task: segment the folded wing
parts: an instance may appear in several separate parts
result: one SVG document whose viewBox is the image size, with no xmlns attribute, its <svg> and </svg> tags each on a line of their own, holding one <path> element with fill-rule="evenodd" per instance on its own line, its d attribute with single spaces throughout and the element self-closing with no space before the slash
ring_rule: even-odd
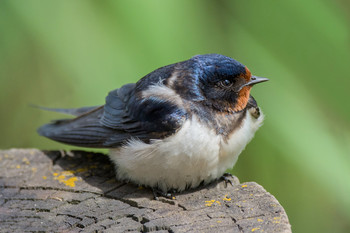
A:
<svg viewBox="0 0 350 233">
<path fill-rule="evenodd" d="M 127 84 L 120 88 L 110 92 L 106 99 L 106 105 L 98 107 L 88 107 L 72 110 L 66 110 L 59 109 L 59 112 L 63 112 L 78 116 L 76 118 L 59 120 L 43 126 L 38 129 L 39 134 L 56 141 L 72 145 L 78 146 L 100 148 L 114 148 L 120 146 L 132 138 L 136 138 L 148 143 L 151 139 L 160 139 L 172 134 L 181 126 L 186 116 L 185 111 L 178 107 L 170 103 L 155 99 L 144 99 L 138 98 L 138 93 L 136 93 L 135 84 Z"/>
</svg>

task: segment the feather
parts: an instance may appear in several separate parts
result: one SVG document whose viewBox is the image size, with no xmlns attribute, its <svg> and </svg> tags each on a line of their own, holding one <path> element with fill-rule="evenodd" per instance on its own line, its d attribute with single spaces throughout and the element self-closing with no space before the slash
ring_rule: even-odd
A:
<svg viewBox="0 0 350 233">
<path fill-rule="evenodd" d="M 156 98 L 143 99 L 141 100 L 137 98 L 138 94 L 135 94 L 135 84 L 127 84 L 118 89 L 111 91 L 106 98 L 106 104 L 99 107 L 90 107 L 73 110 L 65 110 L 58 109 L 58 111 L 72 114 L 78 116 L 75 118 L 57 120 L 38 129 L 39 134 L 56 141 L 72 145 L 79 146 L 99 148 L 115 148 L 120 146 L 132 139 L 136 138 L 144 142 L 148 142 L 152 139 L 159 139 L 174 133 L 181 125 L 186 115 L 185 111 L 173 104 Z M 47 109 L 56 111 L 57 109 Z"/>
<path fill-rule="evenodd" d="M 74 116 L 78 116 L 89 112 L 101 106 L 92 106 L 88 107 L 74 108 L 67 108 L 69 109 L 63 108 L 52 108 L 40 106 L 34 105 L 30 105 L 33 107 L 48 111 L 56 112 L 65 114 Z"/>
</svg>

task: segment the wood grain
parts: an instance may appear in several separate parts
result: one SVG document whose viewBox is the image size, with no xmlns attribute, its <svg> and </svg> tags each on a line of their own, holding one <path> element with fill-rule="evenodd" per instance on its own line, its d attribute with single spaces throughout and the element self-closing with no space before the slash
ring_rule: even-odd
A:
<svg viewBox="0 0 350 233">
<path fill-rule="evenodd" d="M 114 169 L 107 156 L 103 154 L 78 151 L 42 151 L 34 149 L 13 149 L 0 151 L 0 232 L 20 232 L 24 231 L 35 232 L 93 232 L 123 232 L 127 231 L 136 232 L 291 232 L 291 227 L 286 214 L 283 208 L 276 199 L 259 185 L 253 182 L 240 184 L 236 177 L 232 178 L 233 186 L 221 181 L 176 195 L 176 200 L 162 198 L 154 201 L 151 190 L 131 184 L 126 184 L 115 180 Z"/>
</svg>

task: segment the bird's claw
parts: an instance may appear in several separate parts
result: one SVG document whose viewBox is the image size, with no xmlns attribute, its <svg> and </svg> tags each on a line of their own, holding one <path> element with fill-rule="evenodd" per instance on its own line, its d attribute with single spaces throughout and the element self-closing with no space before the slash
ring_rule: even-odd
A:
<svg viewBox="0 0 350 233">
<path fill-rule="evenodd" d="M 175 191 L 169 192 L 164 192 L 156 188 L 152 188 L 153 195 L 155 200 L 159 200 L 159 197 L 163 197 L 168 199 L 172 199 L 173 200 L 177 198 L 174 195 Z"/>
<path fill-rule="evenodd" d="M 231 179 L 229 179 L 234 177 L 232 174 L 228 173 L 224 173 L 221 177 L 222 181 L 223 179 L 225 183 L 225 187 L 227 187 L 228 182 L 229 183 L 233 186 L 233 183 Z"/>
</svg>

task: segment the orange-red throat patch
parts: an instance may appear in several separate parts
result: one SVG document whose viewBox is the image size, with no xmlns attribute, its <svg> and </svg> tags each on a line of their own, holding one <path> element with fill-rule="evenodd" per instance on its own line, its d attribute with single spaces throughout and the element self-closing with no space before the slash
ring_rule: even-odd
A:
<svg viewBox="0 0 350 233">
<path fill-rule="evenodd" d="M 246 106 L 248 102 L 250 94 L 251 86 L 244 86 L 239 92 L 239 93 L 236 104 L 235 103 L 234 111 L 239 111 L 243 110 Z"/>
<path fill-rule="evenodd" d="M 243 110 L 246 106 L 248 102 L 250 94 L 251 86 L 244 86 L 239 92 L 239 93 L 236 104 L 235 103 L 234 111 L 239 111 Z M 247 81 L 245 82 L 249 82 L 251 78 L 251 73 L 247 67 L 245 67 L 246 73 L 244 74 L 242 74 L 242 77 Z"/>
<path fill-rule="evenodd" d="M 245 69 L 246 73 L 241 75 L 243 76 L 242 77 L 246 79 L 246 82 L 249 82 L 251 78 L 251 76 L 252 76 L 250 71 L 246 66 Z"/>
</svg>

